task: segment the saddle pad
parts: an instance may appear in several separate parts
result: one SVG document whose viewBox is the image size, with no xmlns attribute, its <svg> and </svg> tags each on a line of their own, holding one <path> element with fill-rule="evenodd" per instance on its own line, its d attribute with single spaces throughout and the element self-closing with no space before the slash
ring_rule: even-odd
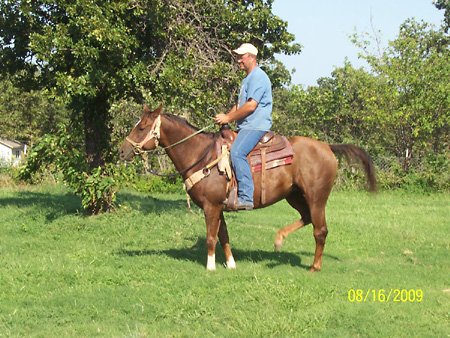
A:
<svg viewBox="0 0 450 338">
<path fill-rule="evenodd" d="M 292 156 L 284 158 L 281 159 L 275 160 L 274 160 L 270 162 L 266 162 L 265 170 L 266 168 L 266 170 L 274 168 L 281 166 L 292 164 Z M 254 166 L 252 166 L 252 172 L 260 172 L 262 169 L 262 165 L 261 163 Z"/>
</svg>

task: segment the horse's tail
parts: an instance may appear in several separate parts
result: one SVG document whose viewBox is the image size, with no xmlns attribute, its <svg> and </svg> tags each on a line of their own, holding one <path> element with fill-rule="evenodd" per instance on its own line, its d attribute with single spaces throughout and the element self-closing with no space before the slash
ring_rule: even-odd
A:
<svg viewBox="0 0 450 338">
<path fill-rule="evenodd" d="M 369 154 L 363 149 L 354 145 L 350 144 L 334 144 L 329 146 L 334 154 L 340 155 L 344 155 L 348 163 L 350 162 L 350 158 L 356 159 L 360 160 L 366 173 L 367 178 L 369 183 L 369 191 L 376 191 L 377 187 L 374 166 L 371 158 Z"/>
</svg>

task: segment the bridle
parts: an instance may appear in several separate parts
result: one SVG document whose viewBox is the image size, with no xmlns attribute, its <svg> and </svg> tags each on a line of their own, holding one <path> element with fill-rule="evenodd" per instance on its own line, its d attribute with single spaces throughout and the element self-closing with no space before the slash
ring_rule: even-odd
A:
<svg viewBox="0 0 450 338">
<path fill-rule="evenodd" d="M 135 142 L 128 137 L 126 139 L 133 147 L 133 153 L 136 155 L 141 155 L 145 159 L 145 154 L 153 150 L 143 150 L 142 147 L 148 142 L 154 138 L 156 147 L 160 146 L 159 145 L 160 134 L 161 124 L 161 115 L 158 115 L 153 124 L 149 132 L 144 139 L 140 142 Z M 172 177 L 184 173 L 193 168 L 203 160 L 210 151 L 214 145 L 219 135 L 216 134 L 211 144 L 200 158 L 193 164 L 187 168 L 172 174 L 161 174 L 157 173 L 150 168 L 149 171 L 153 175 L 165 177 Z M 166 147 L 159 147 L 163 150 L 165 150 L 180 144 L 186 141 L 196 135 L 210 128 L 216 124 L 211 124 L 202 129 L 201 129 L 179 141 L 173 144 Z"/>
<path fill-rule="evenodd" d="M 141 148 L 148 142 L 154 138 L 156 147 L 158 147 L 159 143 L 160 133 L 161 119 L 161 115 L 158 115 L 158 116 L 155 120 L 151 128 L 151 129 L 144 139 L 140 142 L 135 142 L 128 137 L 126 137 L 126 141 L 128 141 L 133 147 L 133 151 L 135 155 L 141 155 L 146 152 L 149 152 Z"/>
</svg>

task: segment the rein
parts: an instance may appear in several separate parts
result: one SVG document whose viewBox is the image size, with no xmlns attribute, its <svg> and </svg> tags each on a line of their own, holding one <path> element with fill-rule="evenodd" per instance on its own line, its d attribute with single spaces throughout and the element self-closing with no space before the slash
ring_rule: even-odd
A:
<svg viewBox="0 0 450 338">
<path fill-rule="evenodd" d="M 181 140 L 173 144 L 166 147 L 160 147 L 164 150 L 165 150 L 180 144 L 186 141 L 192 137 L 197 135 L 201 133 L 214 126 L 215 126 L 215 123 L 207 126 L 188 136 Z M 215 138 L 216 140 L 216 137 Z"/>
<path fill-rule="evenodd" d="M 149 172 L 153 175 L 161 177 L 173 177 L 181 174 L 184 173 L 193 168 L 203 160 L 212 148 L 214 145 L 218 137 L 216 133 L 212 142 L 202 156 L 193 164 L 187 168 L 172 174 L 160 174 L 154 171 L 153 169 L 149 168 Z M 167 148 L 163 148 L 161 149 L 166 149 L 170 147 L 165 147 Z M 177 144 L 172 145 L 173 146 Z"/>
<path fill-rule="evenodd" d="M 159 145 L 160 134 L 161 120 L 161 115 L 158 115 L 153 124 L 151 129 L 143 141 L 139 142 L 135 142 L 128 137 L 126 139 L 133 147 L 133 151 L 135 155 L 141 155 L 145 161 L 144 155 L 154 150 L 143 150 L 142 147 L 149 141 L 154 138 L 156 147 L 160 146 Z M 193 164 L 187 168 L 172 174 L 160 174 L 156 172 L 149 168 L 149 172 L 153 175 L 163 177 L 172 177 L 186 172 L 194 167 L 202 161 L 213 147 L 218 137 L 216 133 L 212 142 L 202 156 Z M 162 150 L 166 150 L 182 143 L 197 135 L 214 126 L 215 126 L 215 122 L 201 129 L 177 142 L 173 144 L 166 147 L 160 147 Z"/>
</svg>

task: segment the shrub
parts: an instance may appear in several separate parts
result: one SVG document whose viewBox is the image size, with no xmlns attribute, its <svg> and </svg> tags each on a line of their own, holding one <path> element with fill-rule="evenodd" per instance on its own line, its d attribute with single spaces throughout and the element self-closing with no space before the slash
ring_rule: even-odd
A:
<svg viewBox="0 0 450 338">
<path fill-rule="evenodd" d="M 141 192 L 156 193 L 181 193 L 185 190 L 182 189 L 183 181 L 180 176 L 169 177 L 149 176 L 143 176 L 139 175 L 133 183 L 133 187 L 137 190 Z"/>
<path fill-rule="evenodd" d="M 132 181 L 134 173 L 125 167 L 112 164 L 108 164 L 103 167 L 94 168 L 90 170 L 86 162 L 84 153 L 74 146 L 76 137 L 68 132 L 64 125 L 59 125 L 58 130 L 56 134 L 46 134 L 34 148 L 27 158 L 26 165 L 21 168 L 19 176 L 24 180 L 32 181 L 35 174 L 49 169 L 53 172 L 61 173 L 63 181 L 74 190 L 75 194 L 81 196 L 83 206 L 89 213 L 94 214 L 108 211 L 114 208 L 113 204 L 116 198 L 116 192 L 119 186 L 125 181 Z"/>
</svg>

